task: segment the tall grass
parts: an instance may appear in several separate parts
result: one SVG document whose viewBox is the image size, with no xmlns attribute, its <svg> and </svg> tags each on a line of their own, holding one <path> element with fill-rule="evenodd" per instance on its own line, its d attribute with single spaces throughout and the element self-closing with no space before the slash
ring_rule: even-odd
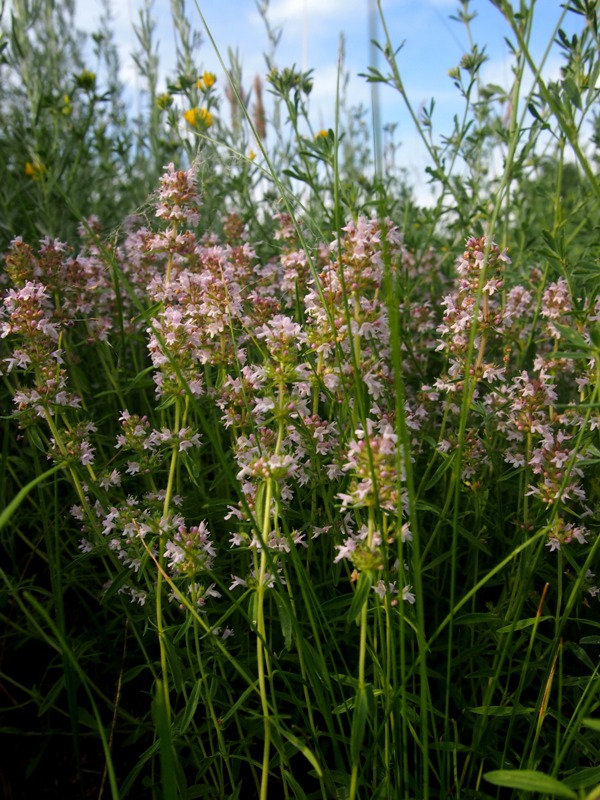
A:
<svg viewBox="0 0 600 800">
<path fill-rule="evenodd" d="M 177 75 L 160 91 L 151 3 L 140 14 L 136 63 L 146 83 L 147 108 L 132 128 L 123 107 L 108 17 L 96 42 L 108 85 L 84 62 L 69 3 L 12 4 L 2 67 L 9 89 L 2 103 L 4 283 L 1 328 L 3 419 L 1 496 L 2 731 L 7 759 L 0 770 L 5 797 L 220 798 L 587 798 L 600 798 L 598 563 L 600 334 L 597 143 L 598 3 L 570 0 L 553 34 L 565 60 L 560 81 L 549 81 L 529 50 L 535 3 L 493 2 L 510 27 L 515 80 L 510 92 L 482 83 L 483 50 L 474 44 L 451 73 L 460 105 L 453 132 L 440 139 L 432 111 L 412 109 L 401 55 L 381 13 L 383 71 L 370 67 L 365 77 L 399 91 L 431 156 L 430 178 L 440 187 L 434 208 L 420 208 L 400 175 L 375 169 L 359 136 L 361 112 L 345 105 L 342 67 L 335 128 L 313 132 L 310 113 L 311 74 L 276 65 L 278 33 L 270 27 L 268 3 L 260 3 L 272 46 L 265 79 L 246 78 L 231 52 L 218 69 L 195 62 L 198 38 L 180 3 L 172 6 L 178 44 Z M 40 89 L 39 62 L 48 56 L 55 66 Z M 576 37 L 562 32 L 566 14 L 581 22 Z M 463 0 L 457 17 L 469 28 L 473 9 Z"/>
</svg>

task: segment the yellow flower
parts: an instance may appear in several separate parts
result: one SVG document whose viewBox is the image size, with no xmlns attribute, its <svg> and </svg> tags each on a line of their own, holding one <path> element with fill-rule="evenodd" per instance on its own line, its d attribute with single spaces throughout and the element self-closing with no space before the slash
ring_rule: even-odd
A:
<svg viewBox="0 0 600 800">
<path fill-rule="evenodd" d="M 206 88 L 208 89 L 212 87 L 216 81 L 216 74 L 206 71 L 204 71 L 202 79 Z"/>
<path fill-rule="evenodd" d="M 316 133 L 314 137 L 315 139 L 322 138 L 327 138 L 328 136 L 328 130 L 324 129 L 322 129 L 317 133 Z"/>
<path fill-rule="evenodd" d="M 213 123 L 213 115 L 209 112 L 207 108 L 201 108 L 200 111 L 201 118 L 206 128 L 209 128 Z"/>
<path fill-rule="evenodd" d="M 248 157 L 252 162 L 256 157 L 256 154 L 254 150 L 252 148 L 249 152 Z"/>
<path fill-rule="evenodd" d="M 200 116 L 200 109 L 196 107 L 191 109 L 190 109 L 183 114 L 184 118 L 190 126 L 194 127 L 196 126 Z"/>
<path fill-rule="evenodd" d="M 213 123 L 213 116 L 206 107 L 201 108 L 195 107 L 190 109 L 183 114 L 185 119 L 191 127 L 198 127 L 199 123 L 203 124 L 205 128 L 209 128 Z"/>
<path fill-rule="evenodd" d="M 29 161 L 26 162 L 24 170 L 25 174 L 32 178 L 33 180 L 37 181 L 41 180 L 45 172 L 45 167 L 39 159 L 35 158 L 33 162 Z"/>
<path fill-rule="evenodd" d="M 196 88 L 202 91 L 207 91 L 213 86 L 216 81 L 216 75 L 208 71 L 204 71 L 203 75 L 197 79 L 196 84 Z"/>
</svg>

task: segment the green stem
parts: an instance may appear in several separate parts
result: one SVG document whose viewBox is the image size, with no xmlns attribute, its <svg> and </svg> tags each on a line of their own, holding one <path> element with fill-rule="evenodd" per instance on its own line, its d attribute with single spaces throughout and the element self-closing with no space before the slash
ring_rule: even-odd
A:
<svg viewBox="0 0 600 800">
<path fill-rule="evenodd" d="M 272 479 L 268 479 L 266 487 L 262 531 L 262 541 L 259 571 L 256 590 L 257 596 L 256 600 L 257 654 L 257 662 L 258 680 L 263 718 L 264 734 L 263 754 L 260 793 L 260 800 L 267 800 L 268 790 L 271 731 L 270 711 L 267 694 L 266 668 L 268 670 L 268 654 L 265 647 L 266 639 L 266 630 L 264 612 L 265 588 L 265 580 L 267 564 L 267 542 L 270 531 L 270 507 L 272 495 Z"/>
<path fill-rule="evenodd" d="M 162 607 L 163 593 L 162 589 L 163 579 L 163 569 L 159 569 L 157 574 L 156 591 L 156 620 L 160 657 L 162 680 L 157 683 L 157 690 L 163 693 L 165 718 L 168 726 L 171 721 L 171 712 L 169 690 L 169 675 L 167 662 L 166 637 Z M 167 486 L 165 494 L 163 509 L 163 519 L 167 519 L 171 502 L 179 450 L 178 445 L 176 441 L 173 445 Z M 180 423 L 180 399 L 178 397 L 175 405 L 175 414 L 174 431 L 178 431 Z M 164 569 L 164 537 L 161 533 L 159 540 L 159 564 Z"/>
</svg>

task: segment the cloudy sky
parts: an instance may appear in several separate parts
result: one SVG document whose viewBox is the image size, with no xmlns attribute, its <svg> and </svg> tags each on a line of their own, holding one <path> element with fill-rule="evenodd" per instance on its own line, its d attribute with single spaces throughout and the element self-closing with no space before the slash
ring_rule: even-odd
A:
<svg viewBox="0 0 600 800">
<path fill-rule="evenodd" d="M 314 87 L 311 97 L 311 112 L 314 128 L 333 127 L 339 38 L 343 32 L 345 38 L 346 67 L 351 75 L 348 96 L 349 104 L 370 107 L 371 88 L 359 74 L 373 64 L 373 50 L 370 43 L 369 4 L 377 5 L 375 0 L 268 0 L 268 15 L 271 25 L 283 29 L 275 57 L 277 67 L 293 66 L 314 70 Z M 465 26 L 453 20 L 460 4 L 457 0 L 383 0 L 382 5 L 393 46 L 404 44 L 397 57 L 407 94 L 416 111 L 435 97 L 434 129 L 440 134 L 451 134 L 452 117 L 462 111 L 461 99 L 447 72 L 471 49 Z M 244 79 L 249 87 L 256 74 L 265 75 L 264 53 L 269 49 L 266 31 L 254 0 L 196 0 L 185 0 L 188 19 L 204 36 L 197 60 L 201 66 L 216 73 L 221 87 L 226 83 L 215 51 L 204 30 L 198 8 L 226 62 L 228 47 L 238 51 L 243 68 Z M 471 0 L 470 10 L 477 14 L 471 25 L 473 39 L 489 58 L 481 71 L 484 82 L 509 85 L 511 73 L 511 62 L 505 38 L 510 32 L 500 13 L 489 0 Z M 401 143 L 397 160 L 408 169 L 414 182 L 424 184 L 423 170 L 427 159 L 406 110 L 397 94 L 387 86 L 379 89 L 382 123 L 396 123 L 396 137 Z M 110 0 L 125 82 L 135 91 L 137 80 L 130 53 L 134 47 L 133 24 L 138 21 L 142 0 Z M 560 18 L 562 0 L 537 0 L 531 47 L 536 58 L 541 58 Z M 169 0 L 153 0 L 153 15 L 157 21 L 161 74 L 164 80 L 173 75 L 174 39 Z M 100 0 L 78 0 L 78 22 L 87 31 L 95 30 L 101 7 Z M 557 77 L 562 59 L 555 46 L 547 59 L 546 75 Z M 579 28 L 574 14 L 568 14 L 561 24 L 566 31 Z M 377 38 L 383 39 L 381 24 L 377 16 Z M 380 55 L 379 66 L 385 68 Z"/>
</svg>

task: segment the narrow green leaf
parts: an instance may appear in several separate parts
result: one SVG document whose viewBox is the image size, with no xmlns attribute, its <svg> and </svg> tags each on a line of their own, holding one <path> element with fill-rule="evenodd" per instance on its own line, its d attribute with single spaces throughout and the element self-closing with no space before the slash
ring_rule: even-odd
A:
<svg viewBox="0 0 600 800">
<path fill-rule="evenodd" d="M 542 123 L 544 122 L 535 105 L 531 102 L 527 104 L 527 108 L 530 114 L 538 121 Z"/>
<path fill-rule="evenodd" d="M 4 527 L 25 499 L 32 489 L 48 477 L 64 467 L 65 465 L 61 463 L 56 465 L 39 475 L 23 487 L 5 508 L 0 515 L 0 530 Z"/>
<path fill-rule="evenodd" d="M 580 110 L 582 109 L 581 95 L 574 79 L 568 76 L 563 80 L 562 85 L 566 95 L 573 104 Z"/>
<path fill-rule="evenodd" d="M 178 693 L 182 692 L 184 684 L 183 669 L 182 659 L 178 650 L 171 641 L 166 636 L 164 639 L 164 644 L 167 655 L 167 659 L 169 668 L 169 672 L 172 679 L 173 686 Z"/>
<path fill-rule="evenodd" d="M 563 783 L 570 788 L 575 789 L 586 788 L 590 786 L 598 784 L 600 781 L 600 767 L 591 767 L 581 769 L 564 779 Z"/>
<path fill-rule="evenodd" d="M 440 465 L 430 480 L 425 488 L 425 491 L 428 491 L 434 487 L 441 479 L 444 474 L 452 467 L 454 460 L 454 453 L 450 457 L 445 457 L 443 462 Z"/>
<path fill-rule="evenodd" d="M 554 257 L 560 258 L 560 252 L 556 241 L 552 234 L 548 230 L 544 229 L 541 233 L 543 239 L 545 243 L 551 252 Z"/>
<path fill-rule="evenodd" d="M 506 625 L 500 628 L 498 628 L 497 633 L 509 633 L 507 632 L 522 630 L 532 626 L 537 623 L 547 620 L 551 620 L 555 618 L 547 615 L 546 616 L 534 617 L 521 620 L 514 624 Z"/>
<path fill-rule="evenodd" d="M 486 84 L 484 88 L 486 92 L 490 94 L 490 96 L 497 95 L 504 98 L 507 96 L 507 92 L 506 88 L 501 86 L 497 84 L 489 83 L 491 84 Z"/>
<path fill-rule="evenodd" d="M 571 327 L 554 322 L 553 324 L 559 332 L 563 340 L 578 350 L 582 350 L 589 353 L 591 349 L 584 337 Z"/>
<path fill-rule="evenodd" d="M 277 728 L 281 735 L 289 741 L 309 762 L 315 770 L 320 779 L 323 775 L 322 768 L 313 752 L 307 747 L 303 741 L 285 729 L 277 725 Z"/>
<path fill-rule="evenodd" d="M 112 598 L 118 594 L 120 589 L 131 580 L 131 574 L 129 570 L 123 569 L 114 580 L 111 581 L 108 587 L 102 596 L 101 601 L 102 603 L 106 603 Z"/>
<path fill-rule="evenodd" d="M 163 684 L 157 679 L 155 694 L 152 705 L 152 709 L 160 744 L 161 779 L 164 800 L 177 800 L 175 757 L 173 747 Z"/>
<path fill-rule="evenodd" d="M 236 714 L 239 709 L 243 706 L 247 699 L 255 690 L 255 686 L 252 685 L 246 688 L 239 697 L 236 701 L 222 717 L 222 723 L 227 722 L 230 718 Z"/>
<path fill-rule="evenodd" d="M 499 717 L 507 717 L 515 715 L 534 714 L 536 709 L 532 707 L 530 708 L 523 706 L 482 706 L 478 707 L 471 707 L 467 710 L 475 714 Z"/>
<path fill-rule="evenodd" d="M 600 731 L 600 720 L 591 718 L 587 718 L 582 721 L 583 726 L 596 731 Z"/>
<path fill-rule="evenodd" d="M 538 795 L 543 793 L 570 800 L 577 800 L 577 794 L 562 782 L 536 770 L 497 770 L 483 774 L 486 780 L 494 785 L 534 792 Z"/>
<path fill-rule="evenodd" d="M 583 800 L 600 800 L 600 785 L 599 785 L 588 794 L 586 796 Z"/>
<path fill-rule="evenodd" d="M 289 608 L 281 596 L 276 592 L 274 594 L 279 616 L 280 623 L 286 650 L 290 651 L 292 643 L 292 619 Z"/>
<path fill-rule="evenodd" d="M 360 687 L 357 692 L 353 717 L 352 722 L 350 747 L 351 757 L 351 761 L 353 765 L 358 763 L 365 734 L 368 714 L 368 702 L 367 693 L 365 687 Z"/>
<path fill-rule="evenodd" d="M 306 173 L 299 170 L 287 169 L 283 169 L 282 172 L 285 175 L 292 178 L 305 183 L 311 184 L 311 180 L 310 176 Z"/>
<path fill-rule="evenodd" d="M 349 623 L 357 621 L 364 605 L 367 601 L 372 582 L 371 575 L 367 572 L 362 572 L 359 577 L 356 590 L 347 617 Z"/>
<path fill-rule="evenodd" d="M 291 789 L 294 793 L 294 797 L 298 800 L 307 800 L 307 797 L 304 791 L 300 785 L 295 779 L 291 773 L 287 770 L 283 770 L 283 775 L 286 782 Z"/>
<path fill-rule="evenodd" d="M 250 622 L 253 627 L 256 627 L 257 619 L 257 595 L 255 591 L 252 591 L 249 598 L 248 611 L 248 617 Z"/>
<path fill-rule="evenodd" d="M 595 666 L 591 659 L 583 648 L 579 645 L 574 642 L 570 642 L 568 645 L 569 648 L 580 661 L 593 673 Z"/>
<path fill-rule="evenodd" d="M 202 693 L 203 685 L 201 681 L 197 681 L 194 686 L 188 699 L 180 721 L 178 727 L 178 734 L 183 734 L 188 728 L 196 712 L 200 699 Z"/>
<path fill-rule="evenodd" d="M 454 624 L 457 625 L 496 625 L 500 621 L 492 613 L 478 612 L 471 612 L 455 619 Z"/>
</svg>

